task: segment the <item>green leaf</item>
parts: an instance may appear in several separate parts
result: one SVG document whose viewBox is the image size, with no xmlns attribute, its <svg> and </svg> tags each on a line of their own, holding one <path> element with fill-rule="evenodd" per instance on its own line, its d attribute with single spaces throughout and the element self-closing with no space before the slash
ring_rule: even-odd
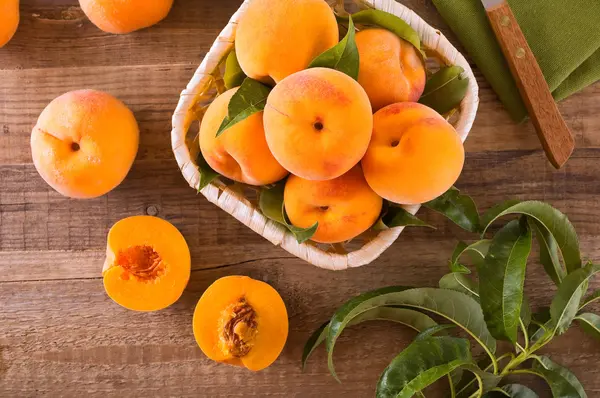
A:
<svg viewBox="0 0 600 398">
<path fill-rule="evenodd" d="M 390 204 L 385 212 L 381 218 L 381 221 L 385 227 L 390 228 L 405 226 L 413 226 L 426 227 L 434 229 L 436 228 L 424 222 L 414 215 L 409 212 L 403 208 L 396 205 Z"/>
<path fill-rule="evenodd" d="M 493 374 L 482 370 L 479 366 L 470 365 L 463 368 L 473 374 L 473 378 L 465 380 L 466 382 L 457 395 L 463 397 L 466 392 L 467 396 L 475 396 L 479 397 L 483 394 L 495 388 L 499 384 L 503 377 L 503 376 Z M 472 385 L 474 381 L 477 381 L 479 388 L 475 391 Z"/>
<path fill-rule="evenodd" d="M 302 370 L 305 370 L 307 360 L 315 349 L 324 342 L 327 335 L 329 331 L 329 321 L 327 321 L 318 328 L 309 338 L 305 344 L 303 351 L 302 358 Z"/>
<path fill-rule="evenodd" d="M 567 216 L 551 206 L 545 203 L 537 201 L 529 201 L 517 203 L 510 201 L 499 205 L 491 209 L 482 217 L 483 234 L 495 220 L 506 215 L 513 214 L 520 214 L 525 215 L 537 221 L 540 227 L 543 226 L 554 238 L 561 252 L 568 274 L 580 268 L 582 264 L 580 253 L 579 242 L 575 229 L 568 219 Z"/>
<path fill-rule="evenodd" d="M 246 78 L 230 100 L 228 107 L 228 114 L 223 121 L 216 134 L 217 137 L 236 124 L 254 114 L 264 110 L 268 96 L 271 90 L 271 88 L 257 81 L 250 78 Z"/>
<path fill-rule="evenodd" d="M 311 62 L 308 68 L 321 67 L 334 69 L 344 73 L 356 80 L 358 80 L 359 68 L 359 55 L 355 40 L 355 33 L 356 31 L 352 17 L 350 17 L 348 31 L 346 35 L 337 45 L 318 56 Z"/>
<path fill-rule="evenodd" d="M 538 398 L 538 395 L 534 391 L 527 387 L 519 384 L 509 384 L 503 386 L 500 388 L 496 388 L 485 395 L 484 394 L 484 398 L 500 398 L 504 397 L 515 398 Z"/>
<path fill-rule="evenodd" d="M 423 93 L 419 100 L 420 103 L 429 107 L 441 114 L 445 114 L 458 107 L 465 96 L 468 88 L 469 79 L 464 73 L 464 69 L 459 66 L 450 66 L 448 67 L 443 67 L 429 78 L 427 82 Z"/>
<path fill-rule="evenodd" d="M 462 241 L 458 243 L 452 255 L 450 262 L 450 268 L 451 272 L 466 273 L 472 272 L 465 266 L 459 263 L 460 258 L 467 253 L 471 255 L 471 258 L 476 265 L 479 265 L 485 257 L 489 249 L 491 242 L 491 240 L 484 239 L 476 242 L 470 245 L 468 245 Z"/>
<path fill-rule="evenodd" d="M 232 49 L 227 58 L 226 63 L 224 77 L 224 82 L 225 86 L 228 90 L 241 85 L 246 77 L 239 63 L 237 58 L 235 49 Z"/>
<path fill-rule="evenodd" d="M 354 316 L 371 308 L 379 306 L 401 306 L 431 312 L 449 320 L 463 329 L 473 337 L 484 349 L 489 356 L 493 357 L 496 347 L 496 342 L 487 329 L 479 304 L 469 296 L 461 293 L 449 290 L 429 288 L 410 289 L 405 287 L 392 286 L 368 292 L 349 301 L 340 308 L 333 316 L 331 320 L 329 334 L 326 341 L 326 345 L 328 353 L 328 364 L 331 374 L 337 379 L 333 363 L 333 349 L 336 341 L 343 329 Z"/>
<path fill-rule="evenodd" d="M 420 312 L 408 309 L 393 307 L 375 307 L 367 311 L 363 312 L 356 316 L 348 323 L 346 328 L 366 321 L 381 320 L 396 322 L 411 328 L 418 332 L 424 331 L 436 326 L 437 324 L 432 318 Z M 311 335 L 304 347 L 302 359 L 302 368 L 304 369 L 306 362 L 316 347 L 317 347 L 324 341 L 329 332 L 329 322 L 326 322 Z"/>
<path fill-rule="evenodd" d="M 479 294 L 478 292 L 479 288 L 476 282 L 475 282 L 463 274 L 459 273 L 450 273 L 445 275 L 440 279 L 439 283 L 439 287 L 443 289 L 447 289 L 463 293 L 470 296 L 479 302 Z"/>
<path fill-rule="evenodd" d="M 199 192 L 220 176 L 217 172 L 213 170 L 204 158 L 200 151 L 197 158 L 197 165 L 199 170 L 200 178 L 198 188 L 198 192 Z"/>
<path fill-rule="evenodd" d="M 587 306 L 598 300 L 600 300 L 600 289 L 599 289 L 595 291 L 589 296 L 584 300 L 580 308 L 581 309 L 582 309 Z"/>
<path fill-rule="evenodd" d="M 284 207 L 284 198 L 285 180 L 283 180 L 270 187 L 262 187 L 259 199 L 259 207 L 263 215 L 272 220 L 286 227 L 295 237 L 299 243 L 303 243 L 311 238 L 315 233 L 318 227 L 318 222 L 308 228 L 301 228 L 291 225 L 287 219 Z"/>
<path fill-rule="evenodd" d="M 392 14 L 380 10 L 370 9 L 368 10 L 359 11 L 351 16 L 355 23 L 364 25 L 377 26 L 390 31 L 395 34 L 400 38 L 409 42 L 417 49 L 424 59 L 427 57 L 421 49 L 421 43 L 418 33 L 402 19 Z"/>
<path fill-rule="evenodd" d="M 595 339 L 600 339 L 600 318 L 597 314 L 591 313 L 584 313 L 576 316 L 575 318 L 578 322 L 581 327 L 585 332 L 591 336 L 597 338 Z"/>
<path fill-rule="evenodd" d="M 442 336 L 413 342 L 392 361 L 384 371 L 379 380 L 376 393 L 376 398 L 409 398 L 454 370 L 472 363 L 469 341 L 465 339 Z"/>
<path fill-rule="evenodd" d="M 514 343 L 517 341 L 519 322 L 523 300 L 523 294 L 526 266 L 532 243 L 532 236 L 527 224 L 514 219 L 507 224 L 494 236 L 483 265 L 478 270 L 480 285 L 480 297 L 481 305 L 489 331 L 495 338 L 508 340 Z"/>
<path fill-rule="evenodd" d="M 561 334 L 565 332 L 571 324 L 579 309 L 579 305 L 582 297 L 585 293 L 584 288 L 591 277 L 600 271 L 600 266 L 590 264 L 582 268 L 577 270 L 566 276 L 562 283 L 559 287 L 550 308 L 552 327 L 556 333 Z"/>
<path fill-rule="evenodd" d="M 430 338 L 439 333 L 448 329 L 454 328 L 457 326 L 450 324 L 444 324 L 440 325 L 435 325 L 428 328 L 420 332 L 415 339 L 415 341 L 420 340 L 422 340 Z"/>
<path fill-rule="evenodd" d="M 439 197 L 429 202 L 422 204 L 426 207 L 440 213 L 448 218 L 463 229 L 472 232 L 480 232 L 480 222 L 477 208 L 472 198 L 466 195 L 462 195 L 458 189 L 452 187 L 445 193 Z"/>
<path fill-rule="evenodd" d="M 537 221 L 530 219 L 528 221 L 531 229 L 535 232 L 536 239 L 540 248 L 540 261 L 546 272 L 554 282 L 556 285 L 560 285 L 566 273 L 560 261 L 558 245 L 552 234 L 542 225 Z"/>
<path fill-rule="evenodd" d="M 550 387 L 553 397 L 558 398 L 583 398 L 587 396 L 581 396 L 575 388 L 566 380 L 558 373 L 544 368 L 540 366 L 532 370 L 523 371 L 527 373 L 536 375 L 544 379 Z"/>
<path fill-rule="evenodd" d="M 549 329 L 552 327 L 550 321 L 551 321 L 550 308 L 548 307 L 541 307 L 540 310 L 532 314 L 532 321 L 528 331 L 532 341 L 537 341 L 546 333 L 540 325 L 545 325 L 543 326 Z"/>
<path fill-rule="evenodd" d="M 577 397 L 586 398 L 587 395 L 582 384 L 570 370 L 554 362 L 550 358 L 543 356 L 536 356 L 534 360 L 538 361 L 534 363 L 533 368 L 536 371 L 543 370 L 542 374 L 547 375 L 551 375 L 548 372 L 554 373 L 549 377 L 544 377 L 548 382 L 555 397 L 562 397 L 566 396 L 571 397 Z M 551 385 L 550 379 L 555 384 L 555 388 Z M 565 392 L 565 394 L 557 394 L 557 392 Z"/>
</svg>

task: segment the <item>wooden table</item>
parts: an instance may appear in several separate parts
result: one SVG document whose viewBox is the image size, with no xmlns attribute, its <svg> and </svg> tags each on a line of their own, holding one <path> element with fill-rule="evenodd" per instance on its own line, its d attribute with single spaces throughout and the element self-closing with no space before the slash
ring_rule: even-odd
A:
<svg viewBox="0 0 600 398">
<path fill-rule="evenodd" d="M 275 247 L 193 192 L 180 174 L 170 148 L 171 115 L 182 91 L 207 50 L 242 0 L 178 0 L 168 18 L 155 27 L 121 37 L 100 32 L 83 15 L 76 0 L 22 0 L 20 29 L 11 43 L 0 51 L 0 396 L 83 396 L 87 397 L 164 396 L 372 396 L 379 373 L 414 335 L 395 325 L 375 323 L 354 328 L 342 337 L 335 358 L 342 385 L 328 375 L 322 349 L 312 358 L 304 374 L 299 368 L 303 342 L 343 301 L 363 291 L 392 284 L 434 286 L 447 269 L 447 261 L 458 238 L 472 239 L 438 216 L 422 211 L 422 218 L 440 227 L 435 231 L 411 228 L 377 262 L 362 268 L 337 273 L 318 269 Z M 509 197 L 546 200 L 568 214 L 580 234 L 583 253 L 592 259 L 600 257 L 600 83 L 561 103 L 560 108 L 575 133 L 578 147 L 568 165 L 560 171 L 553 170 L 544 157 L 531 124 L 514 125 L 480 73 L 476 70 L 482 105 L 467 144 L 467 165 L 457 186 L 474 197 L 482 209 Z M 36 173 L 30 155 L 29 134 L 39 114 L 49 101 L 68 90 L 96 88 L 115 94 L 133 109 L 141 127 L 141 151 L 127 179 L 118 189 L 101 198 L 87 201 L 67 200 L 49 188 Z M 193 308 L 204 289 L 218 277 L 240 273 L 268 281 L 282 294 L 290 314 L 290 336 L 285 350 L 273 366 L 257 374 L 208 361 L 194 343 L 191 324 Z M 117 306 L 104 292 L 101 275 L 106 235 L 111 225 L 123 217 L 154 212 L 175 224 L 187 238 L 193 255 L 193 276 L 182 298 L 172 307 L 156 313 L 134 313 Z M 549 347 L 556 361 L 572 368 L 586 386 L 590 397 L 600 396 L 600 344 L 574 328 Z M 528 291 L 534 305 L 548 304 L 554 288 L 535 260 L 529 268 Z M 405 0 L 410 7 L 456 42 L 429 0 Z"/>
</svg>

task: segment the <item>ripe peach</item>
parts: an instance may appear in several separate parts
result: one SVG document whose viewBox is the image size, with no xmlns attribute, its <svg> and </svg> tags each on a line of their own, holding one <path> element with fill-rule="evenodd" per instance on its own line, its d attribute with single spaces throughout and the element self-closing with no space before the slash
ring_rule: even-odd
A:
<svg viewBox="0 0 600 398">
<path fill-rule="evenodd" d="M 455 183 L 461 173 L 464 162 L 464 150 L 460 137 L 452 126 L 435 111 L 421 104 L 404 102 L 390 105 L 378 111 L 374 116 L 373 136 L 366 154 L 362 161 L 362 165 L 367 182 L 374 191 L 387 200 L 401 204 L 417 204 L 429 201 L 441 195 Z"/>
<path fill-rule="evenodd" d="M 323 243 L 333 243 L 342 242 L 354 238 L 371 227 L 378 220 L 382 207 L 382 199 L 368 185 L 359 166 L 356 166 L 345 174 L 335 179 L 327 181 L 311 181 L 292 175 L 287 180 L 284 193 L 284 203 L 287 214 L 292 224 L 298 227 L 305 228 L 312 226 L 316 222 L 320 223 L 312 240 Z"/>
<path fill-rule="evenodd" d="M 235 42 L 238 60 L 243 70 L 247 76 L 267 83 L 271 81 L 279 82 L 287 76 L 306 68 L 314 58 L 335 45 L 339 39 L 338 26 L 332 10 L 324 0 L 253 0 L 249 5 L 238 26 Z"/>
<path fill-rule="evenodd" d="M 268 147 L 263 126 L 263 112 L 256 113 L 229 128 L 216 138 L 216 134 L 223 120 L 228 115 L 228 103 L 238 88 L 234 88 L 217 97 L 207 110 L 203 118 L 200 130 L 200 148 L 203 156 L 209 165 L 217 172 L 230 179 L 252 185 L 263 185 L 272 183 L 283 179 L 288 173 L 274 158 Z"/>
<path fill-rule="evenodd" d="M 367 29 L 356 33 L 356 42 L 360 57 L 360 65 L 358 81 L 368 94 L 374 111 L 378 110 L 385 106 L 398 102 L 416 102 L 423 93 L 426 81 L 426 72 L 424 64 L 417 50 L 413 45 L 387 30 L 383 29 Z"/>
<path fill-rule="evenodd" d="M 265 130 L 267 142 L 272 153 L 282 166 L 292 173 L 305 179 L 314 180 L 328 180 L 341 176 L 358 163 L 365 153 L 371 138 L 373 115 L 367 95 L 358 83 L 350 77 L 336 70 L 323 68 L 312 68 L 294 74 L 281 81 L 269 95 L 264 113 Z"/>
<path fill-rule="evenodd" d="M 133 114 L 121 101 L 106 93 L 93 90 L 81 90 L 66 93 L 53 100 L 42 112 L 32 132 L 31 139 L 32 156 L 37 171 L 50 186 L 63 195 L 74 198 L 94 198 L 105 194 L 120 184 L 129 172 L 137 153 L 139 141 L 139 129 Z"/>
<path fill-rule="evenodd" d="M 167 16 L 173 4 L 173 0 L 79 0 L 81 8 L 93 24 L 105 32 L 117 34 L 125 34 L 151 26 L 159 22 Z"/>
<path fill-rule="evenodd" d="M 9 42 L 17 30 L 19 23 L 19 0 L 4 0 L 0 2 L 0 48 Z"/>
</svg>

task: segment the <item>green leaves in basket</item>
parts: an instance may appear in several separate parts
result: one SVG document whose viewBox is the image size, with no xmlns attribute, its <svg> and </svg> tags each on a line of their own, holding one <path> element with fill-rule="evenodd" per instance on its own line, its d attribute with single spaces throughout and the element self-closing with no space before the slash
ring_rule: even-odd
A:
<svg viewBox="0 0 600 398">
<path fill-rule="evenodd" d="M 375 225 L 375 229 L 379 230 L 383 229 L 408 226 L 425 227 L 434 229 L 436 228 L 428 224 L 398 205 L 385 201 L 384 204 L 384 209 L 379 221 Z"/>
<path fill-rule="evenodd" d="M 227 58 L 226 63 L 224 77 L 224 82 L 225 86 L 228 90 L 236 87 L 241 86 L 246 77 L 239 63 L 237 58 L 235 49 L 232 49 Z"/>
<path fill-rule="evenodd" d="M 349 22 L 348 31 L 346 35 L 337 45 L 318 56 L 309 64 L 308 68 L 321 67 L 334 69 L 344 73 L 356 80 L 358 79 L 359 67 L 359 55 L 355 40 L 355 28 L 352 17 L 350 17 Z"/>
<path fill-rule="evenodd" d="M 303 243 L 311 238 L 315 233 L 318 227 L 318 222 L 308 228 L 300 228 L 292 225 L 287 218 L 285 211 L 283 197 L 284 199 L 285 180 L 283 180 L 270 187 L 262 187 L 259 199 L 259 207 L 263 215 L 287 228 L 295 237 L 299 243 Z"/>
<path fill-rule="evenodd" d="M 381 376 L 378 383 L 376 393 L 376 398 L 409 398 L 439 379 L 455 370 L 472 363 L 469 340 L 460 338 L 443 336 L 439 337 L 430 337 L 426 339 L 415 341 L 404 350 L 390 363 Z"/>
<path fill-rule="evenodd" d="M 383 28 L 390 31 L 395 34 L 400 38 L 409 42 L 417 49 L 424 59 L 427 57 L 421 48 L 421 42 L 418 33 L 408 24 L 400 18 L 392 14 L 380 10 L 372 9 L 368 9 L 352 14 L 353 23 L 369 26 L 375 26 Z M 345 21 L 346 17 L 338 17 L 338 20 Z"/>
<path fill-rule="evenodd" d="M 532 235 L 527 223 L 516 220 L 512 220 L 501 229 L 494 237 L 490 246 L 484 262 L 478 269 L 480 284 L 480 300 L 486 322 L 491 334 L 497 339 L 508 340 L 514 343 L 517 341 L 517 337 L 523 300 L 526 264 L 532 247 Z"/>
<path fill-rule="evenodd" d="M 419 100 L 420 103 L 429 107 L 441 114 L 445 114 L 458 107 L 465 96 L 467 92 L 469 78 L 465 75 L 463 67 L 453 66 L 443 67 L 435 73 L 428 79 L 423 93 Z"/>
<path fill-rule="evenodd" d="M 477 208 L 472 198 L 467 195 L 462 195 L 457 188 L 453 187 L 439 197 L 429 202 L 422 204 L 426 207 L 442 214 L 459 226 L 464 229 L 471 232 L 480 232 L 480 222 Z"/>
<path fill-rule="evenodd" d="M 266 105 L 267 98 L 272 88 L 260 82 L 250 78 L 245 78 L 239 89 L 235 92 L 230 101 L 228 107 L 228 114 L 223 121 L 218 130 L 216 135 L 217 137 L 229 128 L 250 116 L 258 112 L 263 111 Z"/>
<path fill-rule="evenodd" d="M 198 193 L 207 186 L 213 181 L 219 177 L 219 174 L 211 168 L 204 158 L 200 151 L 197 158 L 197 165 L 199 170 L 200 178 L 198 188 Z"/>
</svg>

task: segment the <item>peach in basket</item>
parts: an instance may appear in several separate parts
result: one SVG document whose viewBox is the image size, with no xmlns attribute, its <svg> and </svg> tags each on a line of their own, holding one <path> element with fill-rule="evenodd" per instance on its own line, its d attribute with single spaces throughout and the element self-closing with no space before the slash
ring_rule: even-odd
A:
<svg viewBox="0 0 600 398">
<path fill-rule="evenodd" d="M 349 17 L 338 1 L 329 1 L 330 8 L 324 8 L 326 1 L 248 0 L 240 7 L 207 55 L 182 94 L 173 118 L 172 145 L 180 169 L 190 186 L 198 190 L 210 201 L 271 242 L 318 267 L 339 270 L 369 264 L 397 239 L 403 229 L 402 224 L 381 229 L 380 217 L 391 208 L 415 214 L 420 204 L 443 193 L 458 178 L 464 159 L 462 144 L 472 126 L 478 103 L 476 82 L 468 63 L 442 35 L 404 6 L 392 0 L 354 0 L 360 10 Z M 265 138 L 270 152 L 249 149 L 248 155 L 266 161 L 272 156 L 290 175 L 287 180 L 253 187 L 230 183 L 231 176 L 222 171 L 202 145 L 192 127 L 197 120 L 201 122 L 201 142 L 205 130 L 218 130 L 223 136 L 245 123 L 253 124 L 259 132 L 261 112 Z M 438 114 L 422 105 L 413 105 L 419 115 L 412 117 L 407 104 L 425 100 L 432 109 L 439 99 L 449 98 L 446 89 L 457 88 L 456 100 Z M 207 116 L 213 117 L 211 102 L 225 102 L 226 89 L 242 84 L 230 100 L 226 115 L 220 114 L 223 122 L 206 121 Z M 442 77 L 462 75 L 449 85 L 439 84 L 440 78 L 426 81 L 425 65 L 433 72 L 436 63 L 443 70 Z M 387 107 L 408 112 L 405 116 L 386 116 Z M 339 32 L 330 33 L 334 13 L 338 18 Z M 439 155 L 435 162 L 429 160 L 426 147 Z M 400 130 L 387 132 L 380 129 L 381 125 Z M 426 65 L 423 61 L 423 50 L 429 55 Z M 238 69 L 224 71 L 226 58 L 228 66 Z M 308 8 L 315 10 L 306 18 Z M 399 180 L 412 182 L 400 185 Z M 247 90 L 257 86 L 259 91 Z M 402 203 L 403 210 L 394 201 Z"/>
</svg>

